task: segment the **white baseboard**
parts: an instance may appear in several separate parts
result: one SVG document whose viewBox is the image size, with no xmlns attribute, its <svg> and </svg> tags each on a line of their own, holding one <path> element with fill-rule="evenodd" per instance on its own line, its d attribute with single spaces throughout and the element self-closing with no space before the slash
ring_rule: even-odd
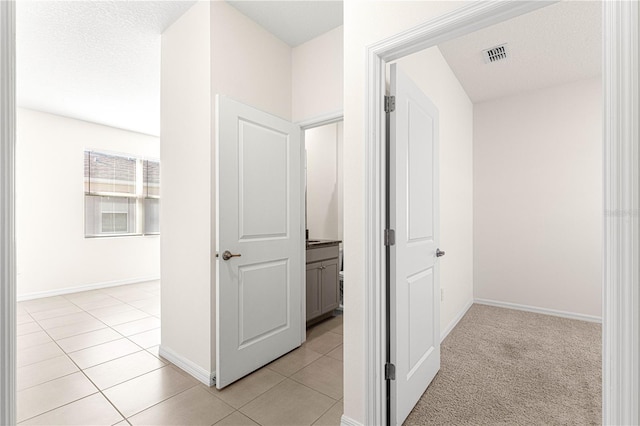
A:
<svg viewBox="0 0 640 426">
<path fill-rule="evenodd" d="M 341 421 L 340 425 L 343 426 L 364 426 L 363 424 L 356 421 L 350 418 L 343 414 L 341 417 Z"/>
<path fill-rule="evenodd" d="M 474 303 L 473 299 L 466 304 L 458 314 L 441 333 L 441 343 L 455 327 L 458 323 L 464 316 Z"/>
<path fill-rule="evenodd" d="M 133 284 L 149 281 L 159 280 L 161 276 L 157 275 L 152 276 L 139 277 L 128 279 L 102 282 L 59 289 L 21 294 L 17 295 L 17 302 L 35 299 L 50 297 L 79 292 L 99 289 L 113 287 L 122 285 Z"/>
<path fill-rule="evenodd" d="M 498 301 L 486 299 L 480 299 L 476 298 L 473 302 L 479 304 L 505 308 L 530 312 L 555 316 L 597 323 L 602 323 L 602 318 L 597 316 L 575 313 L 557 310 L 518 304 L 514 303 Z"/>
<path fill-rule="evenodd" d="M 195 378 L 202 383 L 209 387 L 213 386 L 215 383 L 215 372 L 210 372 L 191 361 L 177 354 L 170 349 L 161 345 L 159 348 L 159 355 Z"/>
</svg>

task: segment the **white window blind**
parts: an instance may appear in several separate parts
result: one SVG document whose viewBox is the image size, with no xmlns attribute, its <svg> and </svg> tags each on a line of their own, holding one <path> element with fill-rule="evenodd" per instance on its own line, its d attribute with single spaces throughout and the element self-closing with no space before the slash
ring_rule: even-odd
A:
<svg viewBox="0 0 640 426">
<path fill-rule="evenodd" d="M 137 235 L 158 234 L 159 230 L 160 165 L 158 160 L 140 158 L 93 151 L 85 151 L 84 156 L 85 221 L 85 237 Z"/>
</svg>

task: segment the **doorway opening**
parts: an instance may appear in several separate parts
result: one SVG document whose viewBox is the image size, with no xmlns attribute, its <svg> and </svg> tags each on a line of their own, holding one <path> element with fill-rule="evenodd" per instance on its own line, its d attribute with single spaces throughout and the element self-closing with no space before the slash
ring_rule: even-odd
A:
<svg viewBox="0 0 640 426">
<path fill-rule="evenodd" d="M 496 347 L 509 347 L 520 370 L 509 373 L 517 379 L 508 395 L 518 395 L 521 383 L 539 391 L 528 392 L 530 410 L 519 410 L 519 417 L 533 423 L 549 420 L 535 417 L 545 410 L 535 409 L 535 401 L 553 393 L 550 384 L 571 388 L 576 382 L 581 384 L 566 401 L 564 393 L 551 398 L 563 406 L 572 418 L 591 416 L 587 422 L 599 422 L 601 410 L 600 325 L 530 317 L 530 323 L 543 322 L 539 334 L 530 334 L 525 346 L 507 332 L 522 318 L 503 309 L 518 309 L 595 322 L 601 322 L 602 191 L 599 178 L 602 174 L 601 134 L 602 128 L 600 4 L 594 3 L 558 3 L 417 52 L 390 63 L 392 87 L 394 66 L 416 84 L 407 101 L 398 92 L 390 128 L 392 141 L 395 134 L 394 117 L 400 120 L 406 102 L 415 110 L 417 92 L 430 97 L 439 113 L 439 149 L 432 154 L 439 158 L 440 204 L 434 211 L 439 214 L 442 240 L 435 242 L 450 255 L 439 259 L 440 275 L 433 278 L 442 285 L 433 292 L 440 305 L 438 337 L 445 335 L 469 312 L 444 347 L 441 372 L 415 408 L 411 420 L 420 415 L 437 419 L 446 409 L 431 411 L 429 401 L 451 394 L 445 382 L 462 371 L 451 363 L 463 349 L 453 344 L 472 316 L 483 337 L 492 336 Z M 482 410 L 482 403 L 471 411 L 477 423 L 494 422 L 509 415 L 509 410 Z M 503 62 L 483 60 L 482 52 L 495 45 L 508 46 Z M 483 328 L 483 317 L 501 317 L 502 331 L 494 334 Z M 493 352 L 479 343 L 477 350 L 504 367 L 509 364 L 500 351 Z M 554 357 L 552 352 L 565 346 L 568 338 L 572 343 L 561 351 L 584 348 L 573 357 Z M 549 349 L 535 354 L 536 362 L 526 362 L 537 339 Z M 553 369 L 557 371 L 550 382 L 538 380 L 536 370 Z M 582 366 L 579 374 L 565 374 L 568 360 Z M 507 387 L 485 379 L 486 393 Z M 471 400 L 465 398 L 466 404 L 442 403 L 464 412 Z M 473 383 L 474 374 L 454 379 L 460 383 Z M 403 232 L 397 232 L 396 251 L 401 249 Z M 439 418 L 438 423 L 457 422 L 454 416 Z M 393 287 L 401 295 L 402 281 L 400 275 Z M 546 249 L 552 246 L 555 254 L 562 253 L 562 263 Z M 475 338 L 470 325 L 465 338 L 470 341 Z M 391 383 L 400 388 L 403 373 Z M 502 398 L 506 406 L 516 407 L 507 396 Z M 549 60 L 542 63 L 540 51 Z M 490 371 L 489 361 L 481 370 Z M 412 160 L 420 151 L 412 149 Z M 390 347 L 400 353 L 401 345 Z M 412 176 L 410 161 L 407 175 Z"/>
<path fill-rule="evenodd" d="M 305 160 L 304 164 L 305 206 L 304 212 L 306 262 L 306 322 L 308 326 L 334 316 L 342 314 L 344 306 L 343 289 L 344 282 L 343 265 L 344 261 L 343 234 L 343 162 L 342 158 L 343 136 L 343 121 L 337 121 L 302 130 L 304 134 Z"/>
<path fill-rule="evenodd" d="M 160 33 L 189 9 L 190 3 L 118 4 L 100 10 L 85 2 L 67 3 L 23 3 L 16 6 L 17 57 L 16 154 L 16 227 L 17 275 L 15 306 L 17 324 L 14 348 L 18 353 L 15 373 L 17 415 L 10 423 L 23 422 L 60 423 L 72 418 L 82 423 L 111 423 L 123 420 L 122 400 L 115 396 L 116 388 L 133 384 L 140 375 L 180 378 L 157 353 L 160 342 L 160 243 L 159 216 L 161 187 L 160 176 Z M 42 398 L 48 389 L 55 389 L 55 398 Z M 153 23 L 146 18 L 156 16 Z"/>
<path fill-rule="evenodd" d="M 367 202 L 377 206 L 374 212 L 368 212 L 367 236 L 368 246 L 376 250 L 368 254 L 366 267 L 368 280 L 375 283 L 373 292 L 368 292 L 367 347 L 375 350 L 368 358 L 369 365 L 377 365 L 376 371 L 384 371 L 382 338 L 379 332 L 384 321 L 376 312 L 376 306 L 385 299 L 379 282 L 385 275 L 385 268 L 379 268 L 374 259 L 379 259 L 383 244 L 382 232 L 384 220 L 382 202 L 384 198 L 380 183 L 384 174 L 379 160 L 384 157 L 383 143 L 385 131 L 383 105 L 385 67 L 386 63 L 492 24 L 529 12 L 545 5 L 514 3 L 499 7 L 499 14 L 491 7 L 475 7 L 462 8 L 443 17 L 368 47 L 367 120 L 367 128 L 373 129 L 372 133 L 365 135 L 368 161 L 367 188 L 370 192 Z M 604 298 L 604 383 L 614 383 L 613 390 L 603 385 L 603 419 L 637 418 L 637 407 L 627 405 L 611 407 L 609 394 L 613 393 L 615 398 L 621 397 L 623 383 L 636 381 L 635 376 L 624 379 L 617 372 L 622 366 L 608 358 L 611 351 L 633 352 L 631 347 L 617 340 L 618 332 L 612 332 L 607 317 L 613 315 L 625 324 L 631 320 L 632 312 L 616 303 L 609 297 Z M 610 86 L 611 79 L 618 79 L 618 73 L 628 78 L 627 73 L 614 66 L 610 74 L 605 73 L 603 77 L 606 96 L 604 104 L 605 120 L 613 114 L 617 119 L 614 129 L 633 128 L 633 120 L 624 120 L 609 108 L 613 103 L 623 109 L 631 107 L 637 100 L 627 103 L 618 98 L 622 93 L 619 86 Z M 605 19 L 605 32 L 604 62 L 612 67 L 611 58 L 616 55 L 635 57 L 636 52 L 625 48 L 637 22 L 628 25 L 622 35 L 612 33 L 611 23 Z M 369 379 L 367 383 L 375 388 L 368 388 L 368 404 L 367 421 L 377 421 L 385 410 L 377 404 L 379 392 L 383 391 L 383 384 L 367 369 Z M 605 218 L 605 239 L 617 241 L 623 237 L 611 222 L 616 221 L 618 216 L 613 219 L 607 214 Z M 612 20 L 621 15 L 622 5 L 604 4 L 604 12 Z M 630 177 L 624 170 L 620 171 L 618 164 L 605 161 L 605 165 L 621 180 L 627 181 Z M 616 146 L 621 143 L 619 134 L 605 128 L 605 141 Z M 606 269 L 628 268 L 626 264 L 612 264 L 612 257 L 618 254 L 605 251 Z M 620 191 L 616 184 L 605 179 L 605 194 L 610 190 Z M 613 290 L 605 274 L 604 294 L 608 295 Z M 632 281 L 624 281 L 625 288 L 632 285 Z M 635 9 L 626 12 L 633 15 L 638 13 Z M 615 159 L 620 154 L 616 151 L 612 155 Z M 631 195 L 625 193 L 623 198 Z"/>
</svg>

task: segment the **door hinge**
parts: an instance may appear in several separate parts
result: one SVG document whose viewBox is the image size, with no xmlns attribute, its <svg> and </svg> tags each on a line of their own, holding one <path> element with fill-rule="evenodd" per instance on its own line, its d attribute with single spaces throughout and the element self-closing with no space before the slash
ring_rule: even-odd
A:
<svg viewBox="0 0 640 426">
<path fill-rule="evenodd" d="M 384 99 L 384 108 L 386 113 L 389 113 L 395 111 L 395 96 L 385 96 Z"/>
<path fill-rule="evenodd" d="M 387 246 L 391 246 L 395 245 L 395 230 L 391 229 L 385 229 L 384 232 L 384 245 Z"/>
<path fill-rule="evenodd" d="M 395 365 L 391 363 L 386 363 L 385 366 L 385 380 L 395 380 L 396 378 Z"/>
</svg>

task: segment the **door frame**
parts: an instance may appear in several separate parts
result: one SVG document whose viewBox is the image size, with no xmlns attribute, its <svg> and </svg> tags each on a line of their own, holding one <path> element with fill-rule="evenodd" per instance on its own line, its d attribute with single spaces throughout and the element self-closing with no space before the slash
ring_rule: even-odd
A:
<svg viewBox="0 0 640 426">
<path fill-rule="evenodd" d="M 603 1 L 603 146 L 604 158 L 603 181 L 604 185 L 603 292 L 603 411 L 603 424 L 637 424 L 640 419 L 640 411 L 637 405 L 640 395 L 640 332 L 637 327 L 640 308 L 640 258 L 640 221 L 639 206 L 640 180 L 638 175 L 640 144 L 637 112 L 640 108 L 639 71 L 639 34 L 640 8 L 636 2 Z M 383 424 L 386 417 L 386 385 L 383 372 L 386 354 L 385 275 L 383 232 L 385 221 L 385 117 L 384 104 L 386 63 L 452 39 L 555 3 L 555 1 L 526 1 L 510 0 L 499 2 L 475 2 L 368 46 L 366 53 L 365 144 L 366 155 L 365 172 L 365 350 L 365 424 Z"/>
<path fill-rule="evenodd" d="M 15 424 L 16 418 L 16 258 L 15 233 L 15 139 L 16 111 L 15 92 L 16 88 L 15 33 L 15 1 L 0 1 L 0 309 L 2 316 L 0 323 L 0 424 Z"/>
<path fill-rule="evenodd" d="M 306 183 L 306 166 L 305 131 L 314 128 L 339 122 L 344 120 L 344 114 L 343 110 L 338 110 L 316 117 L 296 122 L 300 129 L 301 135 L 300 139 L 301 147 L 301 164 L 305 164 L 305 173 L 303 177 L 303 185 L 301 185 L 301 210 L 305 215 L 306 209 L 305 197 Z M 301 271 L 301 317 L 302 321 L 301 336 L 301 343 L 306 342 L 306 246 L 303 240 L 301 245 L 303 264 Z M 304 215 L 301 222 L 301 235 L 305 235 L 306 224 Z"/>
</svg>

